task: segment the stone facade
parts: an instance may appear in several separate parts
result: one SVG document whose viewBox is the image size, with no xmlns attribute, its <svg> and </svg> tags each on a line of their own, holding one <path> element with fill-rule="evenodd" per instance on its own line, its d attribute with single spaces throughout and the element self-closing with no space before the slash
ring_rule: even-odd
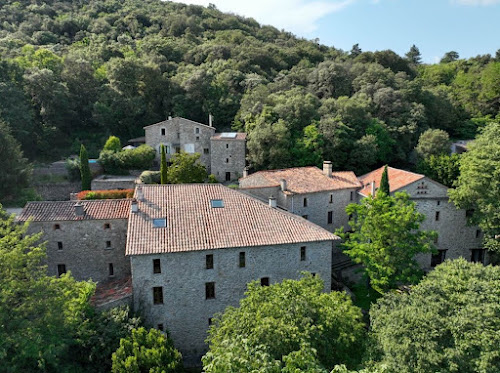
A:
<svg viewBox="0 0 500 373">
<path fill-rule="evenodd" d="M 92 180 L 91 185 L 91 190 L 103 190 L 126 189 L 134 189 L 137 177 L 135 176 L 119 176 L 103 175 Z"/>
<path fill-rule="evenodd" d="M 208 172 L 211 173 L 211 156 L 210 158 L 211 138 L 215 132 L 215 128 L 210 126 L 192 121 L 184 118 L 176 117 L 145 127 L 145 138 L 146 144 L 151 146 L 157 151 L 156 161 L 159 162 L 160 158 L 160 146 L 165 144 L 167 161 L 170 159 L 173 154 L 183 151 L 190 153 L 200 153 L 200 162 L 206 167 Z"/>
<path fill-rule="evenodd" d="M 300 277 L 300 272 L 307 271 L 320 275 L 325 283 L 325 291 L 329 291 L 331 286 L 330 274 L 331 268 L 332 241 L 235 248 L 131 256 L 132 277 L 135 308 L 145 317 L 145 321 L 149 326 L 158 327 L 160 323 L 168 330 L 177 348 L 181 351 L 187 365 L 198 365 L 201 357 L 206 351 L 207 347 L 205 341 L 210 318 L 216 313 L 221 312 L 228 306 L 238 306 L 239 300 L 243 297 L 248 282 L 268 277 L 271 284 L 289 278 L 295 279 Z M 206 299 L 205 283 L 215 282 L 215 299 Z M 154 304 L 153 287 L 162 287 L 163 304 Z M 159 259 L 161 264 L 161 273 L 153 273 L 153 259 Z M 206 269 L 206 255 L 213 255 L 213 269 Z M 239 254 L 245 251 L 245 268 L 239 268 Z M 306 247 L 305 260 L 301 261 L 301 247 Z"/>
<path fill-rule="evenodd" d="M 48 201 L 58 201 L 69 200 L 71 193 L 76 193 L 81 191 L 81 182 L 74 182 L 66 181 L 68 182 L 50 183 L 34 183 L 33 187 L 43 200 Z"/>
<path fill-rule="evenodd" d="M 211 142 L 211 173 L 221 182 L 236 180 L 241 177 L 246 164 L 246 139 L 238 137 L 236 133 L 227 134 L 228 135 L 235 135 L 235 138 L 227 137 L 223 137 L 225 134 L 212 137 Z"/>
<path fill-rule="evenodd" d="M 76 280 L 91 280 L 101 282 L 128 276 L 130 275 L 130 260 L 125 254 L 127 219 L 112 219 L 106 220 L 57 221 L 39 222 L 31 222 L 27 233 L 43 232 L 42 241 L 46 241 L 47 253 L 48 275 L 59 275 L 58 266 L 64 264 L 66 271 L 70 271 Z M 113 274 L 110 276 L 110 263 L 113 267 Z"/>
</svg>

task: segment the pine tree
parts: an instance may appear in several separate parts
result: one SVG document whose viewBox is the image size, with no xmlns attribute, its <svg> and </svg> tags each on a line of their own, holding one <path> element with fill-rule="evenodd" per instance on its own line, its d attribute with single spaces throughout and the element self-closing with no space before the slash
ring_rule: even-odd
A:
<svg viewBox="0 0 500 373">
<path fill-rule="evenodd" d="M 92 180 L 88 159 L 88 155 L 86 149 L 82 143 L 81 147 L 80 156 L 80 170 L 81 176 L 82 190 L 90 190 L 91 188 L 91 178 Z"/>
<path fill-rule="evenodd" d="M 390 194 L 390 187 L 388 177 L 388 169 L 387 165 L 386 165 L 382 174 L 382 175 L 380 184 L 378 192 L 383 193 L 387 196 L 391 195 Z"/>
<path fill-rule="evenodd" d="M 160 173 L 161 179 L 160 183 L 163 184 L 167 184 L 167 171 L 168 167 L 167 166 L 165 148 L 163 144 L 161 146 L 161 154 Z"/>
</svg>

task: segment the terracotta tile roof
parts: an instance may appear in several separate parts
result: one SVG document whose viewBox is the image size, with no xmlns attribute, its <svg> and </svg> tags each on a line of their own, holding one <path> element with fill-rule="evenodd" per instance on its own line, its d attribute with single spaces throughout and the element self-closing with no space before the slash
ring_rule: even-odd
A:
<svg viewBox="0 0 500 373">
<path fill-rule="evenodd" d="M 96 307 L 100 307 L 109 303 L 114 302 L 121 299 L 132 296 L 132 283 L 130 275 L 129 277 L 97 284 L 96 290 L 94 294 L 91 299 L 91 303 Z"/>
<path fill-rule="evenodd" d="M 255 187 L 268 187 L 280 185 L 280 180 L 285 179 L 287 183 L 287 191 L 298 194 L 353 188 L 359 188 L 361 185 L 355 174 L 351 171 L 332 172 L 332 177 L 330 178 L 323 174 L 322 170 L 316 167 L 300 167 L 296 168 L 292 168 L 275 170 L 259 171 L 239 180 L 250 180 L 254 179 L 256 183 Z"/>
<path fill-rule="evenodd" d="M 193 125 L 206 127 L 214 130 L 215 132 L 215 127 L 212 127 L 206 124 L 201 123 L 188 119 L 181 117 L 175 117 L 170 119 L 169 119 L 143 127 L 143 129 L 159 125 L 168 125 L 169 123 L 178 122 L 182 125 L 183 124 L 189 124 Z"/>
<path fill-rule="evenodd" d="M 247 134 L 238 132 L 239 133 L 233 132 L 229 132 L 231 133 L 216 133 L 210 138 L 213 140 L 224 140 L 222 141 L 231 140 L 246 140 L 246 138 Z M 226 134 L 230 134 L 231 136 L 232 137 L 228 137 Z"/>
<path fill-rule="evenodd" d="M 131 199 L 112 199 L 108 200 L 94 200 L 80 201 L 84 208 L 85 216 L 79 216 L 75 215 L 75 210 L 74 206 L 77 201 L 54 201 L 28 202 L 21 213 L 17 218 L 18 221 L 27 221 L 30 217 L 34 221 L 65 221 L 88 220 L 123 219 L 127 219 L 130 209 Z"/>
<path fill-rule="evenodd" d="M 391 193 L 400 189 L 412 183 L 425 177 L 424 175 L 418 174 L 411 172 L 391 167 L 388 167 L 388 175 L 390 190 Z M 362 189 L 358 192 L 363 195 L 367 196 L 371 194 L 371 182 L 375 180 L 375 186 L 378 190 L 384 168 L 382 167 L 360 177 L 359 178 L 360 182 L 364 185 Z"/>
<path fill-rule="evenodd" d="M 144 201 L 138 201 L 138 212 L 129 215 L 126 255 L 133 255 L 204 250 L 237 247 L 246 247 L 305 242 L 338 240 L 339 238 L 326 230 L 298 216 L 272 208 L 260 201 L 243 193 L 218 184 L 186 184 L 182 185 L 146 185 L 142 186 Z M 155 228 L 152 220 L 156 218 L 166 218 L 166 228 Z M 222 199 L 224 208 L 211 208 L 212 199 Z"/>
</svg>

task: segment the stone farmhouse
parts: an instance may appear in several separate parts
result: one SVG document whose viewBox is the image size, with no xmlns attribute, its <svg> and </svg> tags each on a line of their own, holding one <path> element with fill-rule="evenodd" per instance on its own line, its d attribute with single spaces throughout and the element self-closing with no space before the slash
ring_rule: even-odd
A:
<svg viewBox="0 0 500 373">
<path fill-rule="evenodd" d="M 231 132 L 216 133 L 216 129 L 212 125 L 211 117 L 208 125 L 178 117 L 173 118 L 169 117 L 167 120 L 144 127 L 145 131 L 145 142 L 157 151 L 156 162 L 160 161 L 160 147 L 164 144 L 168 163 L 172 155 L 181 151 L 200 154 L 200 161 L 206 168 L 209 174 L 214 174 L 219 182 L 236 180 L 240 177 L 246 162 L 246 134 Z"/>
</svg>

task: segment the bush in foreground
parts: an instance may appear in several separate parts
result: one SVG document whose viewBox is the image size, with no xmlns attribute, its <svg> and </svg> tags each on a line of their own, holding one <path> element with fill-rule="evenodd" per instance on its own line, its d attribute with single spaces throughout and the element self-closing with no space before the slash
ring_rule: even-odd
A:
<svg viewBox="0 0 500 373">
<path fill-rule="evenodd" d="M 86 190 L 79 192 L 76 196 L 78 200 L 85 200 L 108 199 L 116 199 L 131 198 L 133 197 L 134 189 L 119 189 L 115 190 L 96 190 L 92 191 L 90 190 Z"/>
</svg>

